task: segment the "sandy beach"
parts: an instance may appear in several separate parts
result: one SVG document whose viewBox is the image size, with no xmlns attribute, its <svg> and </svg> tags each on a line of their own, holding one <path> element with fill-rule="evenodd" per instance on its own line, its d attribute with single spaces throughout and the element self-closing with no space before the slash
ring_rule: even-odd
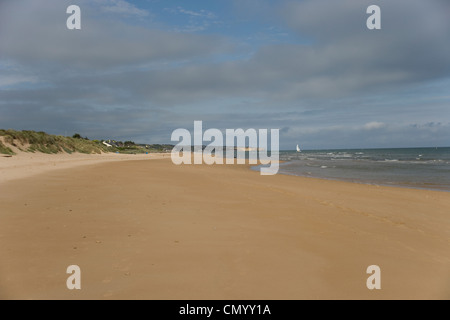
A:
<svg viewBox="0 0 450 320">
<path fill-rule="evenodd" d="M 22 154 L 11 158 L 0 157 L 0 299 L 450 299 L 450 193 L 445 192 L 374 186 L 335 181 L 279 175 L 262 176 L 245 165 L 173 165 L 168 156 L 158 155 L 54 155 Z M 77 264 L 82 270 L 82 290 L 68 290 L 66 286 L 66 267 Z M 377 264 L 381 269 L 381 290 L 368 290 L 366 286 L 366 267 Z"/>
</svg>

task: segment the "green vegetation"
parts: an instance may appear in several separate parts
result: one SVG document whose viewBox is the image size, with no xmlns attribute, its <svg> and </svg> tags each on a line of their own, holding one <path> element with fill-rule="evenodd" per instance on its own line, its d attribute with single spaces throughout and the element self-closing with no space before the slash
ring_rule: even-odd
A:
<svg viewBox="0 0 450 320">
<path fill-rule="evenodd" d="M 27 152 L 38 152 L 50 154 L 54 154 L 63 152 L 70 153 L 76 152 L 88 154 L 98 153 L 110 153 L 108 152 L 131 154 L 143 153 L 168 152 L 173 148 L 173 145 L 161 145 L 157 144 L 151 145 L 138 145 L 131 141 L 121 142 L 112 142 L 112 147 L 108 147 L 98 140 L 90 140 L 77 133 L 70 137 L 51 135 L 44 132 L 7 130 L 0 129 L 0 135 L 5 143 L 0 140 L 0 154 L 5 154 L 12 155 L 16 153 L 8 146 L 16 147 L 19 150 Z"/>
<path fill-rule="evenodd" d="M 0 154 L 14 155 L 15 154 L 10 148 L 6 146 L 0 141 Z"/>
<path fill-rule="evenodd" d="M 151 152 L 160 153 L 171 152 L 172 148 L 173 150 L 174 145 L 164 144 L 151 144 L 153 145 L 148 145 L 146 146 L 150 153 Z"/>
<path fill-rule="evenodd" d="M 6 130 L 0 129 L 0 134 L 3 138 L 5 143 L 15 147 L 22 151 L 31 152 L 40 152 L 50 154 L 54 154 L 62 152 L 70 153 L 77 152 L 87 154 L 113 151 L 115 150 L 107 150 L 107 147 L 100 143 L 94 142 L 89 140 L 79 139 L 69 137 L 50 135 L 44 132 Z M 0 153 L 7 153 L 1 147 Z M 10 150 L 12 153 L 11 149 L 6 147 L 6 151 Z"/>
</svg>

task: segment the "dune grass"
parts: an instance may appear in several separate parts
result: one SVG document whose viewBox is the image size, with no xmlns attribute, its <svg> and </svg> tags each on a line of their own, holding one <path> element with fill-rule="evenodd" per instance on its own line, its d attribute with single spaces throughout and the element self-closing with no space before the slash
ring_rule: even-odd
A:
<svg viewBox="0 0 450 320">
<path fill-rule="evenodd" d="M 0 136 L 2 136 L 6 145 L 2 143 L 0 146 L 0 153 L 7 154 L 14 154 L 11 148 L 7 147 L 8 144 L 26 152 L 39 152 L 49 154 L 54 154 L 63 152 L 70 153 L 76 152 L 88 154 L 107 152 L 112 152 L 116 151 L 115 148 L 109 148 L 105 146 L 99 141 L 94 141 L 69 137 L 50 135 L 44 132 L 7 130 L 0 129 Z"/>
<path fill-rule="evenodd" d="M 146 145 L 138 145 L 130 141 L 124 143 L 120 142 L 119 146 L 108 147 L 98 140 L 90 140 L 86 138 L 82 138 L 78 133 L 71 137 L 52 135 L 42 132 L 31 131 L 27 130 L 19 131 L 8 129 L 9 130 L 0 129 L 0 136 L 3 140 L 3 144 L 0 139 L 0 154 L 14 155 L 14 148 L 24 152 L 39 152 L 48 154 L 67 153 L 73 153 L 75 152 L 87 154 L 114 153 L 130 154 L 167 152 L 173 148 L 173 145 L 162 145 L 158 144 Z"/>
<path fill-rule="evenodd" d="M 15 154 L 10 148 L 6 146 L 0 141 L 0 154 L 13 155 Z"/>
</svg>

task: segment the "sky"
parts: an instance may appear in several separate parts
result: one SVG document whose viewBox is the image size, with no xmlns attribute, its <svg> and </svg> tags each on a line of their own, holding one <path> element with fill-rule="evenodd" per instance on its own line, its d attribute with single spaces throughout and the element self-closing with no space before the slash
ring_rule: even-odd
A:
<svg viewBox="0 0 450 320">
<path fill-rule="evenodd" d="M 71 135 L 79 133 L 92 139 L 132 140 L 139 143 L 170 143 L 171 133 L 178 128 L 193 129 L 194 120 L 202 120 L 204 129 L 280 129 L 280 149 L 291 150 L 299 143 L 303 149 L 417 147 L 450 146 L 450 2 L 446 0 L 297 0 L 214 0 L 196 1 L 150 0 L 131 1 L 119 0 L 0 0 L 0 128 L 44 131 L 51 134 Z M 78 5 L 81 10 L 81 30 L 69 30 L 66 26 L 68 5 Z M 381 8 L 381 30 L 369 30 L 366 25 L 368 7 L 374 4 Z"/>
</svg>

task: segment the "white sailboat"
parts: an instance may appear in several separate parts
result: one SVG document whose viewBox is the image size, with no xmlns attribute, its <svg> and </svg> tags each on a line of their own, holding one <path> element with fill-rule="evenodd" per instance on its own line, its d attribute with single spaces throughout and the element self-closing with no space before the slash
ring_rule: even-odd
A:
<svg viewBox="0 0 450 320">
<path fill-rule="evenodd" d="M 298 144 L 297 144 L 296 148 L 297 152 L 301 152 L 301 150 Z"/>
</svg>

